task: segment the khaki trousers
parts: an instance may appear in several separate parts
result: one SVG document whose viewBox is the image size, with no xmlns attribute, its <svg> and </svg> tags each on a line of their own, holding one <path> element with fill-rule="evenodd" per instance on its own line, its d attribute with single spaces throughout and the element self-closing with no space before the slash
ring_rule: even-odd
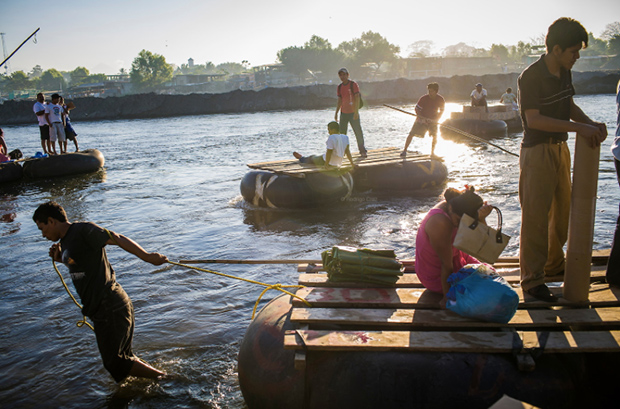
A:
<svg viewBox="0 0 620 409">
<path fill-rule="evenodd" d="M 545 274 L 554 275 L 563 271 L 565 262 L 563 248 L 567 240 L 571 198 L 570 153 L 567 144 L 564 142 L 539 144 L 532 147 L 521 147 L 520 154 L 519 196 L 522 213 L 520 240 L 520 264 L 522 289 L 527 290 L 544 283 Z"/>
</svg>

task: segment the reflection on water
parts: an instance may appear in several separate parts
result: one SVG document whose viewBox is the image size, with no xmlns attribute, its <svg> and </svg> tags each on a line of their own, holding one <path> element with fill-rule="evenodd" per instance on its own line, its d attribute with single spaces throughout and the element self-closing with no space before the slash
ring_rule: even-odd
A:
<svg viewBox="0 0 620 409">
<path fill-rule="evenodd" d="M 8 407 L 106 407 L 159 408 L 184 407 L 245 408 L 235 376 L 237 348 L 250 319 L 252 307 L 263 287 L 170 265 L 152 267 L 112 245 L 107 252 L 119 280 L 132 299 L 136 312 L 135 351 L 139 356 L 173 375 L 162 382 L 131 380 L 116 386 L 103 368 L 91 332 L 74 327 L 80 315 L 54 273 L 47 251 L 51 243 L 44 240 L 30 218 L 38 203 L 52 199 L 64 205 L 71 220 L 89 220 L 135 239 L 148 250 L 162 252 L 172 259 L 297 259 L 320 258 L 320 252 L 336 244 L 394 249 L 400 258 L 413 258 L 415 233 L 425 213 L 436 203 L 444 187 L 395 195 L 360 191 L 348 199 L 325 208 L 296 211 L 257 209 L 240 200 L 239 183 L 248 169 L 244 164 L 288 158 L 292 151 L 322 152 L 326 139 L 325 126 L 333 117 L 333 109 L 325 110 L 203 116 L 177 118 L 76 123 L 83 148 L 97 147 L 106 157 L 106 169 L 95 174 L 14 184 L 0 187 L 0 287 L 3 291 L 0 306 L 0 401 Z M 505 254 L 516 255 L 519 241 L 518 159 L 482 143 L 446 141 L 440 138 L 435 152 L 443 157 L 450 174 L 446 186 L 474 185 L 485 199 L 503 209 L 505 232 L 512 237 Z M 361 113 L 368 148 L 402 147 L 413 122 L 413 117 L 382 107 L 367 107 Z M 609 247 L 616 217 L 619 193 L 609 149 L 611 138 L 602 147 L 594 247 Z M 297 273 L 293 265 L 238 265 L 220 264 L 206 267 L 225 273 L 269 283 L 296 284 Z M 613 95 L 578 97 L 577 102 L 592 118 L 605 121 L 611 132 L 615 131 L 615 100 Z M 40 149 L 37 126 L 3 128 L 10 140 L 28 156 Z M 520 134 L 492 141 L 513 152 L 519 152 Z M 415 137 L 410 150 L 429 154 L 431 139 Z M 413 111 L 413 104 L 401 108 Z"/>
</svg>

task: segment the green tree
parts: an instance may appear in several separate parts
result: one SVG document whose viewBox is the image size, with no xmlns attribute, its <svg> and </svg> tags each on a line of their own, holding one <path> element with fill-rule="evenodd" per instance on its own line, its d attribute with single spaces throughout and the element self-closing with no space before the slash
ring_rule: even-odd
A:
<svg viewBox="0 0 620 409">
<path fill-rule="evenodd" d="M 27 74 L 22 71 L 17 71 L 5 78 L 4 84 L 4 88 L 6 92 L 16 91 L 23 90 L 31 88 L 33 84 L 31 80 L 28 78 Z"/>
<path fill-rule="evenodd" d="M 509 51 L 507 47 L 502 44 L 492 44 L 490 51 L 491 56 L 498 60 L 500 62 L 507 62 L 509 59 Z"/>
<path fill-rule="evenodd" d="M 433 41 L 429 40 L 421 40 L 413 43 L 408 46 L 409 54 L 407 56 L 411 58 L 416 57 L 427 57 L 431 55 L 431 51 L 434 45 Z"/>
<path fill-rule="evenodd" d="M 524 57 L 528 56 L 528 55 L 532 54 L 532 47 L 530 43 L 526 43 L 522 41 L 519 41 L 516 46 L 511 46 L 510 49 L 509 58 L 514 62 L 519 62 L 523 61 Z"/>
<path fill-rule="evenodd" d="M 39 79 L 39 87 L 44 90 L 62 90 L 66 89 L 66 83 L 62 74 L 58 70 L 54 69 L 50 69 L 45 71 L 44 71 Z"/>
<path fill-rule="evenodd" d="M 467 44 L 462 42 L 456 44 L 445 47 L 443 52 L 444 56 L 449 57 L 471 57 L 475 55 L 476 48 Z"/>
<path fill-rule="evenodd" d="M 73 70 L 68 74 L 70 74 L 71 82 L 71 86 L 75 86 L 91 82 L 88 79 L 90 73 L 88 69 L 84 67 L 78 66 Z"/>
<path fill-rule="evenodd" d="M 245 72 L 245 68 L 242 64 L 233 62 L 227 62 L 220 64 L 215 67 L 216 72 L 220 73 L 236 75 L 234 74 L 240 74 L 244 72 Z"/>
<path fill-rule="evenodd" d="M 598 55 L 605 55 L 607 52 L 607 42 L 601 39 L 596 38 L 592 33 L 588 33 L 588 48 L 581 50 L 581 54 L 586 56 L 591 55 L 589 56 Z"/>
<path fill-rule="evenodd" d="M 319 36 L 314 35 L 301 47 L 290 47 L 280 50 L 277 55 L 278 59 L 285 67 L 286 71 L 303 77 L 309 71 L 313 73 L 324 72 L 336 72 L 341 65 L 342 67 L 344 60 L 344 54 L 334 49 L 329 41 Z"/>
<path fill-rule="evenodd" d="M 614 23 L 607 24 L 605 30 L 601 33 L 601 38 L 608 41 L 615 37 L 616 37 L 620 36 L 620 22 L 612 22 Z"/>
<path fill-rule="evenodd" d="M 620 34 L 613 36 L 609 39 L 608 44 L 608 53 L 612 55 L 620 55 Z"/>
<path fill-rule="evenodd" d="M 158 54 L 154 54 L 149 51 L 143 49 L 133 61 L 130 76 L 131 82 L 137 91 L 150 91 L 155 89 L 171 79 L 173 71 L 172 65 L 168 64 L 163 56 Z"/>
<path fill-rule="evenodd" d="M 30 73 L 28 73 L 29 78 L 32 79 L 38 78 L 42 75 L 43 71 L 40 65 L 37 65 L 33 67 Z"/>
<path fill-rule="evenodd" d="M 378 70 L 383 63 L 397 60 L 400 47 L 396 45 L 389 43 L 388 40 L 379 34 L 371 31 L 362 32 L 361 38 L 356 38 L 349 42 L 344 42 L 339 45 L 337 50 L 342 52 L 353 65 L 358 66 L 371 63 L 375 64 Z"/>
</svg>

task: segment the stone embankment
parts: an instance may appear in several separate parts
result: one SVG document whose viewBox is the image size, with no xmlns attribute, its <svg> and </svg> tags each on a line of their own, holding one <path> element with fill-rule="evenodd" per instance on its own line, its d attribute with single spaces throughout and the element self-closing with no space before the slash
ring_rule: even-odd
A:
<svg viewBox="0 0 620 409">
<path fill-rule="evenodd" d="M 317 85 L 282 88 L 268 88 L 258 91 L 235 91 L 219 94 L 162 95 L 156 94 L 138 94 L 119 97 L 99 98 L 78 98 L 73 100 L 77 108 L 71 112 L 71 121 L 88 121 L 122 119 L 155 118 L 191 115 L 251 112 L 281 110 L 316 109 L 335 107 L 336 101 L 336 85 L 321 84 Z M 498 100 L 507 87 L 512 87 L 516 92 L 518 73 L 477 76 L 434 77 L 418 80 L 401 79 L 376 82 L 359 82 L 366 106 L 388 103 L 415 103 L 426 91 L 426 83 L 437 81 L 440 85 L 440 93 L 449 101 L 467 101 L 475 83 L 481 82 L 487 90 L 490 100 Z M 620 70 L 609 71 L 573 72 L 573 81 L 578 94 L 613 94 L 620 77 Z M 33 101 L 7 101 L 0 105 L 0 127 L 6 125 L 31 124 L 36 122 L 32 109 Z"/>
</svg>

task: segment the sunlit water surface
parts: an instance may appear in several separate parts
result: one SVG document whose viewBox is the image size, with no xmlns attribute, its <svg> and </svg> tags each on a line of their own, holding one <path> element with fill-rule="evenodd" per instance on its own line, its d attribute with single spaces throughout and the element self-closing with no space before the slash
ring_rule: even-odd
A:
<svg viewBox="0 0 620 409">
<path fill-rule="evenodd" d="M 62 287 L 48 256 L 49 242 L 42 238 L 31 218 L 36 205 L 51 199 L 63 204 L 71 220 L 88 220 L 129 236 L 149 250 L 165 253 L 170 259 L 317 259 L 322 251 L 336 244 L 395 249 L 400 258 L 413 258 L 415 233 L 424 214 L 436 203 L 445 186 L 474 185 L 485 199 L 503 210 L 506 233 L 513 236 L 505 255 L 517 255 L 519 242 L 518 159 L 484 144 L 440 140 L 437 147 L 449 170 L 448 185 L 426 191 L 394 195 L 362 193 L 327 208 L 298 211 L 253 209 L 240 198 L 239 185 L 249 163 L 287 158 L 293 150 L 316 154 L 324 149 L 327 122 L 333 119 L 333 110 L 319 110 L 74 123 L 82 148 L 98 148 L 106 157 L 105 171 L 89 175 L 31 182 L 0 188 L 0 291 L 0 401 L 3 407 L 131 408 L 245 408 L 236 374 L 236 354 L 251 316 L 252 306 L 263 287 L 174 266 L 153 267 L 115 247 L 107 249 L 119 281 L 132 298 L 136 311 L 135 351 L 139 356 L 173 376 L 160 382 L 131 379 L 117 386 L 102 367 L 92 331 L 74 326 L 81 315 Z M 609 149 L 612 136 L 602 146 L 594 243 L 594 249 L 609 248 L 617 214 L 620 193 Z M 402 146 L 414 118 L 383 107 L 367 107 L 361 113 L 368 148 Z M 296 284 L 297 273 L 294 265 L 217 265 L 207 266 L 222 272 L 270 283 Z M 614 95 L 580 96 L 575 101 L 594 119 L 606 122 L 611 135 L 615 130 L 615 99 Z M 32 126 L 4 127 L 10 150 L 18 146 L 29 157 L 40 149 L 34 116 Z M 508 150 L 519 153 L 520 133 L 492 141 Z M 430 152 L 430 138 L 414 139 L 410 150 Z M 457 110 L 458 104 L 449 104 L 448 109 Z M 413 112 L 413 105 L 402 107 Z"/>
</svg>

